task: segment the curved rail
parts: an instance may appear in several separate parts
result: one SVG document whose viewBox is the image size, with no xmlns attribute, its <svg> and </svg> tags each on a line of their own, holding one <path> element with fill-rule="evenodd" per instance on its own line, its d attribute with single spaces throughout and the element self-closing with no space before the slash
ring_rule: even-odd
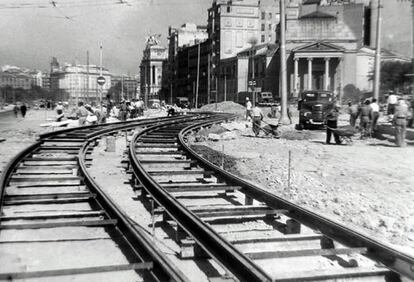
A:
<svg viewBox="0 0 414 282">
<path fill-rule="evenodd" d="M 143 273 L 146 280 L 155 281 L 188 281 L 184 274 L 175 268 L 158 249 L 154 247 L 143 232 L 132 226 L 128 219 L 116 205 L 99 187 L 87 172 L 85 161 L 86 155 L 92 142 L 103 135 L 114 132 L 152 124 L 156 124 L 173 118 L 156 118 L 122 123 L 97 125 L 60 130 L 42 135 L 40 141 L 26 148 L 10 161 L 1 175 L 0 180 L 0 231 L 6 229 L 27 230 L 31 229 L 66 228 L 73 226 L 80 228 L 84 226 L 94 226 L 106 231 L 131 264 L 119 264 L 94 267 L 87 267 L 63 269 L 42 270 L 0 273 L 0 279 L 28 278 L 67 275 L 133 270 L 138 273 Z M 43 204 L 48 205 L 52 204 L 84 202 L 91 205 L 91 210 L 84 210 L 70 213 L 66 211 L 62 213 L 36 214 L 31 215 L 26 212 L 26 216 L 11 216 L 3 213 L 6 189 L 11 181 L 15 181 L 15 176 L 20 175 L 22 168 L 26 169 L 23 175 L 29 175 L 26 181 L 36 180 L 37 175 L 43 174 L 42 168 L 55 170 L 54 174 L 68 179 L 79 179 L 81 185 L 86 185 L 87 191 L 71 193 L 70 199 L 67 193 L 57 187 L 72 187 L 73 184 L 46 184 L 54 189 L 53 194 L 45 194 L 41 195 L 24 193 L 24 200 L 14 201 L 8 200 L 7 205 Z M 35 158 L 30 158 L 31 154 L 49 153 L 42 145 L 53 141 L 58 142 L 80 142 L 78 158 L 79 176 L 64 176 L 60 170 L 67 170 L 65 166 L 48 165 L 48 160 L 40 159 L 41 165 L 33 172 L 34 167 L 26 167 L 25 161 L 35 162 Z M 31 243 L 32 241 L 25 239 L 25 241 L 16 241 L 12 240 L 2 242 L 8 244 Z M 37 187 L 42 187 L 43 182 L 29 183 L 24 187 L 32 187 L 31 190 Z M 74 159 L 71 154 L 78 149 L 77 145 L 70 148 L 70 160 Z M 195 118 L 190 115 L 186 117 L 176 117 L 176 121 Z M 41 243 L 50 242 L 62 242 L 58 240 L 42 240 L 33 242 Z M 74 220 L 75 218 L 90 217 L 97 220 Z M 53 146 L 48 148 L 59 153 L 61 146 L 57 145 L 55 150 Z M 3 220 L 17 224 L 3 224 Z M 64 218 L 71 218 L 75 216 L 72 220 L 65 221 Z M 14 189 L 19 187 L 13 182 Z M 72 165 L 70 169 L 78 170 Z M 45 176 L 39 179 L 49 179 Z M 12 197 L 22 196 L 17 194 Z"/>
<path fill-rule="evenodd" d="M 136 256 L 137 254 L 143 262 L 148 261 L 155 263 L 151 272 L 153 280 L 162 281 L 170 280 L 175 281 L 189 281 L 182 272 L 178 269 L 157 249 L 153 245 L 153 243 L 141 229 L 135 227 L 129 220 L 128 216 L 124 214 L 120 208 L 116 204 L 99 186 L 89 173 L 86 165 L 85 160 L 89 147 L 94 144 L 97 139 L 104 135 L 119 131 L 136 127 L 136 124 L 128 124 L 115 128 L 103 129 L 94 133 L 93 136 L 88 139 L 82 147 L 78 156 L 78 160 L 81 174 L 84 178 L 85 183 L 93 192 L 97 194 L 97 199 L 103 206 L 104 210 L 109 214 L 111 218 L 118 218 L 117 227 L 126 238 L 131 248 L 135 250 Z M 143 122 L 146 124 L 149 122 Z M 140 124 L 142 127 L 143 123 Z"/>
<path fill-rule="evenodd" d="M 310 273 L 301 273 L 297 276 L 275 279 L 279 281 L 295 281 L 337 279 L 344 278 L 381 277 L 390 281 L 399 281 L 399 275 L 414 279 L 414 258 L 397 251 L 385 244 L 340 224 L 292 203 L 233 175 L 213 164 L 196 153 L 185 141 L 186 135 L 203 127 L 225 120 L 224 116 L 196 121 L 190 124 L 182 124 L 178 128 L 174 122 L 150 127 L 134 136 L 131 142 L 129 153 L 131 165 L 142 186 L 153 198 L 207 253 L 238 279 L 242 281 L 270 281 L 274 280 L 269 274 L 261 269 L 251 258 L 260 259 L 266 258 L 320 256 L 331 256 L 335 257 L 342 254 L 361 254 L 370 259 L 369 265 L 373 265 L 373 261 L 379 261 L 388 268 L 373 266 L 358 267 L 358 262 L 346 262 L 344 270 L 338 269 L 328 273 L 315 271 Z M 202 220 L 198 215 L 208 216 L 209 211 L 214 211 L 218 215 L 240 214 L 244 212 L 262 212 L 265 207 L 269 215 L 281 214 L 288 219 L 291 228 L 296 229 L 301 224 L 310 230 L 314 230 L 313 235 L 283 237 L 275 238 L 279 243 L 285 240 L 320 240 L 320 249 L 289 251 L 274 251 L 264 252 L 259 255 L 254 253 L 244 254 L 217 233 L 213 227 Z M 160 184 L 152 177 L 158 173 L 166 175 L 176 171 L 157 171 L 147 172 L 137 156 L 136 150 L 137 142 L 145 142 L 153 136 L 161 138 L 163 131 L 173 134 L 168 125 L 177 130 L 177 153 L 183 151 L 194 163 L 191 167 L 201 167 L 201 170 L 210 172 L 221 182 L 211 186 L 200 183 L 196 185 L 185 186 L 185 182 L 166 180 Z M 200 197 L 197 192 L 201 185 L 201 189 L 213 191 L 231 191 L 235 189 L 245 196 L 245 207 L 236 206 L 227 213 L 216 209 L 189 208 L 177 199 L 172 193 L 190 192 L 195 196 Z M 265 206 L 252 206 L 253 200 L 265 204 Z M 336 249 L 334 244 L 343 244 L 345 248 Z M 299 231 L 290 231 L 286 234 L 295 234 Z M 346 270 L 351 265 L 358 268 Z M 157 162 L 162 163 L 162 159 Z"/>
<path fill-rule="evenodd" d="M 260 188 L 251 183 L 240 178 L 226 171 L 202 157 L 185 142 L 184 136 L 189 133 L 200 128 L 202 126 L 207 126 L 214 123 L 209 122 L 191 125 L 181 131 L 179 135 L 179 143 L 188 153 L 207 169 L 209 169 L 221 175 L 226 181 L 242 187 L 242 191 L 254 199 L 265 203 L 269 206 L 275 209 L 284 209 L 289 211 L 288 216 L 320 232 L 326 236 L 345 245 L 352 247 L 366 247 L 367 251 L 366 256 L 382 263 L 387 267 L 400 274 L 414 280 L 414 257 L 403 253 L 395 249 L 384 242 L 378 241 L 359 232 L 349 228 L 340 223 L 322 216 L 286 200 Z"/>
<path fill-rule="evenodd" d="M 217 260 L 223 267 L 227 269 L 236 277 L 242 281 L 272 281 L 272 279 L 260 268 L 228 242 L 220 236 L 210 227 L 190 211 L 186 209 L 183 205 L 172 196 L 155 181 L 151 177 L 142 166 L 135 153 L 134 145 L 139 137 L 157 127 L 158 126 L 154 126 L 134 135 L 130 147 L 130 152 L 131 165 L 135 174 L 142 184 L 153 197 L 155 201 L 159 203 L 182 228 L 195 239 L 200 246 L 211 256 Z M 232 116 L 222 116 L 218 118 L 214 117 L 208 122 L 220 122 L 228 119 Z M 177 123 L 174 122 L 162 125 L 172 125 Z"/>
</svg>

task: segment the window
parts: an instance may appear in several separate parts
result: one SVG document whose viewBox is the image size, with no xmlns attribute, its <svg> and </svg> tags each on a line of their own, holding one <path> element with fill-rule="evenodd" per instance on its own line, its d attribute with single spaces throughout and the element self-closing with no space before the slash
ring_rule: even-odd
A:
<svg viewBox="0 0 414 282">
<path fill-rule="evenodd" d="M 261 37 L 261 41 L 262 43 L 265 42 L 265 35 L 262 35 Z"/>
<path fill-rule="evenodd" d="M 261 27 L 261 31 L 265 31 L 265 24 L 262 24 Z"/>
<path fill-rule="evenodd" d="M 269 42 L 272 41 L 272 35 L 269 34 L 268 36 L 268 40 Z"/>
<path fill-rule="evenodd" d="M 265 18 L 265 12 L 262 12 L 261 15 L 261 19 L 264 20 Z"/>
<path fill-rule="evenodd" d="M 231 7 L 229 6 L 227 6 L 227 13 L 230 13 L 231 11 Z"/>
<path fill-rule="evenodd" d="M 272 19 L 272 13 L 270 11 L 269 15 L 269 19 Z"/>
<path fill-rule="evenodd" d="M 269 30 L 272 30 L 272 24 L 269 24 L 268 27 Z"/>
</svg>

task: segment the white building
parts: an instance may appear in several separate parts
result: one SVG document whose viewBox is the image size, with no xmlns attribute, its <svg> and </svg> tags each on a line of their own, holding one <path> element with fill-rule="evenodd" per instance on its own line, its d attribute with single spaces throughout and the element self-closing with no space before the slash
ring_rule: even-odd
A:
<svg viewBox="0 0 414 282">
<path fill-rule="evenodd" d="M 83 101 L 88 103 L 92 101 L 99 101 L 99 91 L 100 87 L 97 83 L 97 79 L 100 74 L 100 68 L 95 65 L 76 65 L 66 64 L 59 73 L 59 89 L 64 91 L 69 94 L 69 100 L 73 102 L 79 101 Z M 103 96 L 104 98 L 108 91 L 111 86 L 111 75 L 107 69 L 103 68 L 102 75 L 105 79 L 105 83 L 102 88 L 103 88 Z"/>
</svg>

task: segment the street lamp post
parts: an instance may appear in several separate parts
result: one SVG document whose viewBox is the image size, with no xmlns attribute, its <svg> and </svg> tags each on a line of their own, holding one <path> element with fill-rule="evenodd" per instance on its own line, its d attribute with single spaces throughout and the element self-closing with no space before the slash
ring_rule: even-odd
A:
<svg viewBox="0 0 414 282">
<path fill-rule="evenodd" d="M 102 61 L 103 51 L 102 42 L 100 45 L 100 77 L 102 77 L 103 72 L 102 65 Z M 103 84 L 99 86 L 99 91 L 100 97 L 99 95 L 100 101 L 100 111 L 102 114 L 102 102 L 103 88 Z"/>
</svg>

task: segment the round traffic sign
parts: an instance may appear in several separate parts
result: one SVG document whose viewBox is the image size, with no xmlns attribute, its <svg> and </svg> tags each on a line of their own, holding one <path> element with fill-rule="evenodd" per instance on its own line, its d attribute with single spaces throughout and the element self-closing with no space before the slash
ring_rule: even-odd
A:
<svg viewBox="0 0 414 282">
<path fill-rule="evenodd" d="M 103 76 L 99 76 L 98 78 L 97 76 L 97 83 L 102 86 L 103 85 L 104 85 L 106 81 L 104 77 Z"/>
</svg>

